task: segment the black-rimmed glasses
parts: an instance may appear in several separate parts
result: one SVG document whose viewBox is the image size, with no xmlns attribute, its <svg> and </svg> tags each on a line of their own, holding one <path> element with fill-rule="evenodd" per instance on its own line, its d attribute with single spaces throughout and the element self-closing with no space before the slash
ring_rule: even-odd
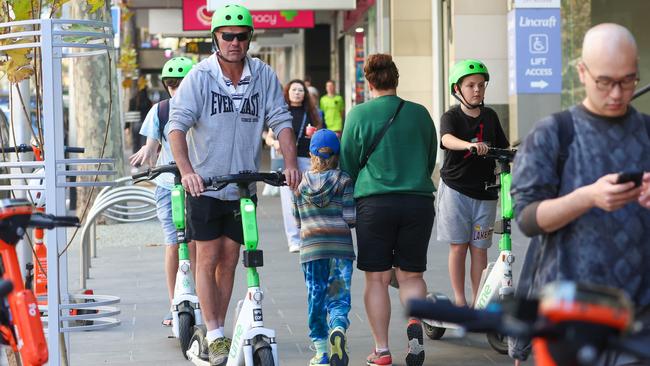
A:
<svg viewBox="0 0 650 366">
<path fill-rule="evenodd" d="M 623 90 L 633 90 L 637 85 L 640 80 L 638 74 L 628 75 L 621 79 L 617 80 L 604 76 L 595 77 L 591 72 L 586 64 L 582 62 L 583 67 L 594 81 L 598 90 L 605 91 L 611 91 L 617 84 Z"/>
</svg>

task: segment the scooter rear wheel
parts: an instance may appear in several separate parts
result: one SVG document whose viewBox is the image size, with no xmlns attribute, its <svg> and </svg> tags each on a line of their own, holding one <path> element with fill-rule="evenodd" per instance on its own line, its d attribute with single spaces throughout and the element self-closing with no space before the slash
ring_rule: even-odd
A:
<svg viewBox="0 0 650 366">
<path fill-rule="evenodd" d="M 446 328 L 432 326 L 423 321 L 422 323 L 424 331 L 428 338 L 432 339 L 433 340 L 439 340 L 445 334 Z"/>
<path fill-rule="evenodd" d="M 179 329 L 178 327 L 179 335 L 179 340 L 181 348 L 181 351 L 185 358 L 187 359 L 186 351 L 188 350 L 190 346 L 193 333 L 194 324 L 194 320 L 192 315 L 188 313 L 184 312 L 178 314 L 179 324 Z"/>
<path fill-rule="evenodd" d="M 486 334 L 488 342 L 492 348 L 496 351 L 501 354 L 508 354 L 508 341 L 507 337 L 499 333 L 495 332 L 490 332 Z"/>
<path fill-rule="evenodd" d="M 205 339 L 206 334 L 205 325 L 194 326 L 194 332 L 190 341 L 188 352 L 186 352 L 186 358 L 196 364 L 198 364 L 202 361 L 207 362 L 208 360 L 208 346 L 206 338 Z M 188 357 L 188 353 L 191 353 L 191 357 Z"/>
</svg>

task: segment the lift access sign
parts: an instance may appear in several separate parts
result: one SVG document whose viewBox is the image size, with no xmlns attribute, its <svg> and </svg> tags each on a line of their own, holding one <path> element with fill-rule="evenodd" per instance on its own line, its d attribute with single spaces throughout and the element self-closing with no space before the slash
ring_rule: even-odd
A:
<svg viewBox="0 0 650 366">
<path fill-rule="evenodd" d="M 542 93 L 546 94 L 561 93 L 562 85 L 561 20 L 559 7 L 555 9 L 515 9 L 508 14 L 509 94 L 533 94 Z"/>
</svg>

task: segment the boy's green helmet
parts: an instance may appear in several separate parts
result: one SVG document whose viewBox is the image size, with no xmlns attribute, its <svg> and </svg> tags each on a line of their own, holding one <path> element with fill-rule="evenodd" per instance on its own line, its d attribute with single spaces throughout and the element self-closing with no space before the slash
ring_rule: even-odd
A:
<svg viewBox="0 0 650 366">
<path fill-rule="evenodd" d="M 463 77 L 474 74 L 483 74 L 486 81 L 489 81 L 489 73 L 487 68 L 484 63 L 479 60 L 473 59 L 468 59 L 457 62 L 452 68 L 450 74 L 449 80 L 450 90 L 453 95 L 455 93 L 453 88 L 454 84 L 458 83 Z"/>
<path fill-rule="evenodd" d="M 252 31 L 254 28 L 252 15 L 248 9 L 239 5 L 232 4 L 230 5 L 225 5 L 215 10 L 212 17 L 211 24 L 211 32 L 214 32 L 216 28 L 227 26 L 242 26 L 250 28 Z"/>
<path fill-rule="evenodd" d="M 171 78 L 184 78 L 190 70 L 191 70 L 195 63 L 193 60 L 187 57 L 181 57 L 175 57 L 171 59 L 165 63 L 162 69 L 162 79 Z"/>
</svg>

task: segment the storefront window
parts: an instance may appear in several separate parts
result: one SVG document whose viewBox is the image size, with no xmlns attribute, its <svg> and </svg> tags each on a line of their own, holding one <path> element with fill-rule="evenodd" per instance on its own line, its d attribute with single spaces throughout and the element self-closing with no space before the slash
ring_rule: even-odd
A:
<svg viewBox="0 0 650 366">
<path fill-rule="evenodd" d="M 580 59 L 582 50 L 582 41 L 585 33 L 592 25 L 608 22 L 620 24 L 629 29 L 635 37 L 639 51 L 639 73 L 641 77 L 639 88 L 648 84 L 650 72 L 650 48 L 643 46 L 650 43 L 650 25 L 647 20 L 648 0 L 629 0 L 613 3 L 607 0 L 562 0 L 562 13 L 563 79 L 562 107 L 566 108 L 579 102 L 584 99 L 584 89 L 579 80 L 576 65 Z M 633 104 L 636 108 L 645 113 L 650 113 L 650 93 L 636 99 Z"/>
<path fill-rule="evenodd" d="M 562 82 L 563 87 L 561 100 L 563 109 L 567 108 L 580 102 L 584 97 L 584 88 L 579 79 L 576 64 L 580 61 L 582 49 L 582 41 L 585 33 L 591 26 L 591 0 L 562 0 L 562 45 L 563 59 Z"/>
</svg>

